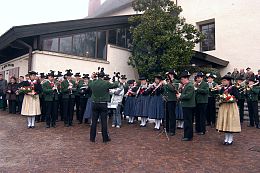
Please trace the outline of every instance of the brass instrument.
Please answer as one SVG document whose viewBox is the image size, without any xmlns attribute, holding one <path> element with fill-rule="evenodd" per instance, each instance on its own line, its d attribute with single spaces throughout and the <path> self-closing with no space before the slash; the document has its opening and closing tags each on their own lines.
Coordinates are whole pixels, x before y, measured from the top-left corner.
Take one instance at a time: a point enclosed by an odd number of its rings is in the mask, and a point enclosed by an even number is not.
<svg viewBox="0 0 260 173">
<path fill-rule="evenodd" d="M 69 87 L 71 96 L 73 94 L 72 90 L 73 86 L 72 82 L 69 81 Z"/>
<path fill-rule="evenodd" d="M 259 82 L 257 82 L 252 85 L 250 85 L 248 84 L 243 87 L 240 88 L 242 89 L 238 92 L 242 93 L 246 93 L 246 92 L 251 90 L 253 87 L 254 86 L 260 85 L 259 84 Z"/>
</svg>

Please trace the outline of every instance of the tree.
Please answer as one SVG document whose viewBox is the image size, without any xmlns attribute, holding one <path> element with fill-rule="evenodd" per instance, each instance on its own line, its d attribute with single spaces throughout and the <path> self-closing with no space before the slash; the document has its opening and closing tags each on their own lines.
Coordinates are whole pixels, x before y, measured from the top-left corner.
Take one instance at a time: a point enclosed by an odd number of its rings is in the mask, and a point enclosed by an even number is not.
<svg viewBox="0 0 260 173">
<path fill-rule="evenodd" d="M 134 0 L 132 6 L 135 11 L 144 13 L 141 15 L 137 15 L 130 17 L 129 21 L 131 25 L 130 30 L 132 37 L 132 55 L 130 58 L 129 64 L 136 68 L 140 76 L 141 74 L 151 79 L 154 74 L 163 74 L 169 70 L 177 67 L 189 65 L 193 53 L 193 49 L 196 43 L 200 42 L 203 38 L 202 33 L 197 30 L 193 25 L 186 23 L 185 18 L 179 16 L 183 9 L 170 0 Z"/>
</svg>

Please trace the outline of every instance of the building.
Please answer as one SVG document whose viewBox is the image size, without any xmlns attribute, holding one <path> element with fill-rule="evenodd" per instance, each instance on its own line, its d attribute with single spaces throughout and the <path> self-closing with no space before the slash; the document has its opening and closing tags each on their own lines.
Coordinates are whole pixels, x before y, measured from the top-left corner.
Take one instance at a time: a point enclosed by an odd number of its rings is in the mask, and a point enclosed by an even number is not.
<svg viewBox="0 0 260 173">
<path fill-rule="evenodd" d="M 127 75 L 128 79 L 134 79 L 138 78 L 138 74 L 128 63 L 131 52 L 129 49 L 129 43 L 130 37 L 128 19 L 131 15 L 136 15 L 131 6 L 132 0 L 107 0 L 101 4 L 101 0 L 95 1 L 90 0 L 90 8 L 96 9 L 96 12 L 91 11 L 92 16 L 84 19 L 47 23 L 21 26 L 13 27 L 0 37 L 0 73 L 4 74 L 5 78 L 8 80 L 10 76 L 26 75 L 29 70 L 34 70 L 38 72 L 49 72 L 49 70 L 64 71 L 67 69 L 72 69 L 74 73 L 79 72 L 89 74 L 97 70 L 98 67 L 104 67 L 106 73 L 113 75 L 113 73 L 118 71 Z M 191 64 L 199 66 L 207 66 L 222 69 L 229 66 L 229 60 L 224 54 L 220 59 L 217 53 L 215 54 L 210 51 L 205 53 L 196 48 L 194 55 L 191 60 Z"/>
</svg>

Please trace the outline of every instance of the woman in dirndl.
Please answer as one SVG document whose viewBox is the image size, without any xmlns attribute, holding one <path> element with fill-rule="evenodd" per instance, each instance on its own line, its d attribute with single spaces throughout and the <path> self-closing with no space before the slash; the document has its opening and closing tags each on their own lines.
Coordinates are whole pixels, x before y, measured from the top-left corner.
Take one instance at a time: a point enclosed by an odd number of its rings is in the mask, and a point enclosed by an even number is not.
<svg viewBox="0 0 260 173">
<path fill-rule="evenodd" d="M 26 94 L 25 94 L 22 106 L 21 114 L 25 116 L 27 116 L 27 123 L 28 121 L 27 127 L 30 128 L 34 128 L 35 126 L 35 118 L 36 116 L 41 114 L 40 102 L 39 95 L 42 91 L 41 83 L 37 82 L 36 77 L 37 73 L 33 71 L 30 71 L 29 74 L 29 80 L 24 82 L 24 84 L 22 88 L 24 87 L 32 89 L 30 90 L 32 91 Z"/>
<path fill-rule="evenodd" d="M 225 134 L 225 138 L 223 144 L 224 145 L 232 145 L 233 143 L 233 133 L 237 133 L 241 132 L 241 126 L 240 121 L 239 110 L 237 105 L 236 100 L 239 96 L 238 89 L 234 86 L 232 86 L 232 82 L 233 78 L 229 76 L 225 75 L 227 76 L 222 77 L 222 87 L 218 87 L 219 89 L 220 96 L 228 95 L 228 98 L 228 99 L 225 97 L 226 100 L 230 100 L 229 98 L 232 97 L 233 103 L 232 101 L 221 101 L 219 107 L 217 122 L 216 129 L 220 132 L 224 132 Z"/>
<path fill-rule="evenodd" d="M 138 89 L 139 88 L 135 86 L 135 80 L 131 80 L 127 81 L 128 84 L 129 85 L 127 93 L 125 94 L 126 100 L 125 98 L 124 112 L 124 116 L 128 116 L 129 117 L 128 124 L 133 124 L 134 122 L 135 113 L 136 101 L 136 93 Z"/>
<path fill-rule="evenodd" d="M 160 130 L 160 126 L 162 119 L 164 119 L 165 114 L 164 105 L 163 92 L 164 92 L 162 76 L 160 75 L 156 75 L 155 77 L 155 81 L 152 88 L 149 108 L 149 119 L 154 119 L 155 121 L 155 125 L 154 130 Z"/>
</svg>

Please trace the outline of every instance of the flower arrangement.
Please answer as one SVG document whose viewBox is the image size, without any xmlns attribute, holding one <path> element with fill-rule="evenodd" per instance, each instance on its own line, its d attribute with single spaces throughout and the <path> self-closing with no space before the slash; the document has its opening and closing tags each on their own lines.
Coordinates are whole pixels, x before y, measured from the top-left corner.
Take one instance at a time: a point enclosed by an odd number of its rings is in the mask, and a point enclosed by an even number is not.
<svg viewBox="0 0 260 173">
<path fill-rule="evenodd" d="M 21 87 L 19 90 L 19 94 L 30 95 L 35 98 L 36 98 L 36 94 L 38 93 L 34 92 L 34 87 L 28 86 L 23 86 L 25 87 Z"/>
<path fill-rule="evenodd" d="M 224 94 L 220 94 L 218 98 L 218 101 L 221 103 L 232 103 L 236 102 L 236 100 L 235 96 L 231 95 L 228 93 L 222 93 Z"/>
</svg>

